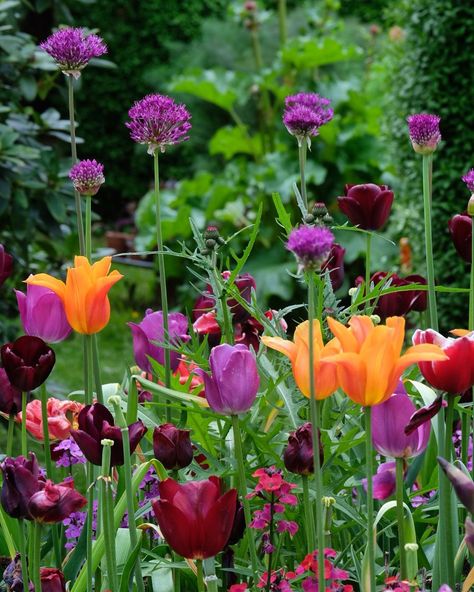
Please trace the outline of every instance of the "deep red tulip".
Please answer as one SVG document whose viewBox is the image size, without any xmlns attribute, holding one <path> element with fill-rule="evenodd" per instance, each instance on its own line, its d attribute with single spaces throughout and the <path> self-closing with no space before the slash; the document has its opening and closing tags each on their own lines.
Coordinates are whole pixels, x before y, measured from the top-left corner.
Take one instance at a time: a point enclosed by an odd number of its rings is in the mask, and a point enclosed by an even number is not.
<svg viewBox="0 0 474 592">
<path fill-rule="evenodd" d="M 344 280 L 344 255 L 346 251 L 341 245 L 334 243 L 331 248 L 331 250 L 327 259 L 321 268 L 321 272 L 328 271 L 331 282 L 332 288 L 335 291 L 339 289 L 342 285 Z"/>
<path fill-rule="evenodd" d="M 16 414 L 21 408 L 21 402 L 22 392 L 10 383 L 5 369 L 0 368 L 0 412 L 10 415 L 11 414 Z"/>
<path fill-rule="evenodd" d="M 42 567 L 40 570 L 41 586 L 41 592 L 66 592 L 66 585 L 64 575 L 59 569 Z"/>
<path fill-rule="evenodd" d="M 286 469 L 291 472 L 296 474 L 307 475 L 314 472 L 313 440 L 312 435 L 312 427 L 310 422 L 306 422 L 295 431 L 291 432 L 288 438 L 288 443 L 284 451 L 283 459 Z M 322 463 L 324 459 L 322 447 L 320 447 L 320 459 Z"/>
<path fill-rule="evenodd" d="M 159 460 L 167 470 L 175 470 L 185 468 L 192 462 L 193 456 L 193 451 L 188 430 L 179 429 L 171 423 L 167 423 L 162 425 L 155 427 L 153 434 L 153 448 L 155 458 Z"/>
<path fill-rule="evenodd" d="M 208 479 L 203 481 L 190 481 L 180 484 L 169 478 L 159 483 L 159 490 L 160 498 L 152 504 L 161 531 L 169 546 L 177 553 L 183 557 L 190 559 L 203 559 L 215 556 L 223 550 L 229 538 L 233 525 L 236 508 L 237 493 L 234 488 L 221 495 L 221 483 L 218 477 L 212 476 Z"/>
<path fill-rule="evenodd" d="M 413 344 L 434 344 L 440 346 L 448 359 L 442 361 L 428 362 L 419 362 L 418 364 L 421 372 L 425 378 L 433 387 L 454 395 L 462 393 L 474 385 L 474 331 L 462 337 L 454 338 L 446 338 L 432 329 L 424 331 L 418 329 L 413 336 Z"/>
<path fill-rule="evenodd" d="M 102 450 L 101 439 L 109 439 L 114 441 L 111 451 L 111 466 L 124 465 L 122 435 L 120 427 L 114 425 L 114 418 L 108 409 L 103 405 L 99 403 L 85 406 L 78 415 L 78 430 L 71 430 L 71 435 L 81 449 L 87 459 L 93 464 L 100 466 L 102 463 Z M 147 430 L 142 421 L 140 420 L 129 425 L 130 451 L 132 454 Z"/>
<path fill-rule="evenodd" d="M 31 520 L 32 518 L 29 508 L 29 503 L 31 499 L 44 485 L 44 480 L 40 475 L 40 468 L 34 453 L 29 452 L 29 460 L 22 456 L 14 458 L 8 457 L 0 464 L 0 468 L 3 474 L 3 483 L 1 493 L 1 503 L 4 510 L 8 515 L 14 518 Z"/>
<path fill-rule="evenodd" d="M 384 226 L 389 216 L 394 197 L 393 192 L 385 185 L 377 185 L 370 183 L 369 184 L 353 185 L 345 185 L 345 196 L 337 198 L 340 210 L 345 214 L 353 225 L 366 230 L 377 230 Z"/>
<path fill-rule="evenodd" d="M 30 391 L 35 389 L 43 383 L 52 371 L 55 361 L 55 355 L 53 350 L 39 337 L 26 335 L 19 338 L 14 342 L 3 345 L 0 351 L 2 363 L 11 384 L 22 391 Z"/>
<path fill-rule="evenodd" d="M 12 274 L 13 268 L 13 258 L 10 254 L 5 251 L 4 246 L 0 243 L 0 288 L 6 280 Z"/>
<path fill-rule="evenodd" d="M 82 508 L 87 502 L 86 498 L 74 489 L 74 481 L 71 479 L 55 485 L 51 480 L 46 481 L 44 488 L 35 493 L 29 501 L 28 509 L 33 519 L 38 522 L 45 523 L 54 523 L 61 522 L 73 512 L 75 512 Z"/>
<path fill-rule="evenodd" d="M 459 255 L 467 262 L 471 262 L 472 256 L 471 251 L 472 229 L 472 218 L 465 213 L 453 216 L 449 221 L 448 224 L 449 231 L 455 247 Z"/>
</svg>

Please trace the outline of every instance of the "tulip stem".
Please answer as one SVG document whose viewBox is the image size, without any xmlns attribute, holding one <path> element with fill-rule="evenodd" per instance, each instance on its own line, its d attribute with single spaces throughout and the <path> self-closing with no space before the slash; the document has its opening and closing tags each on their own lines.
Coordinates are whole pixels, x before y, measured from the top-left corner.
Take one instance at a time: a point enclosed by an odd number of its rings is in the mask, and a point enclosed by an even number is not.
<svg viewBox="0 0 474 592">
<path fill-rule="evenodd" d="M 306 186 L 305 171 L 306 160 L 307 150 L 307 144 L 305 139 L 298 142 L 299 161 L 300 175 L 301 196 L 306 210 L 308 210 L 308 203 Z"/>
<path fill-rule="evenodd" d="M 40 574 L 41 554 L 41 524 L 35 521 L 33 529 L 33 553 L 31 571 L 31 579 L 34 586 L 34 590 L 41 592 L 41 578 Z"/>
<path fill-rule="evenodd" d="M 22 393 L 22 410 L 21 433 L 21 450 L 22 454 L 26 459 L 27 455 L 27 442 L 26 419 L 26 411 L 28 394 L 25 390 Z"/>
<path fill-rule="evenodd" d="M 99 352 L 98 343 L 98 335 L 94 333 L 91 337 L 92 345 L 92 360 L 93 370 L 96 392 L 97 401 L 102 404 L 104 401 L 100 368 Z"/>
<path fill-rule="evenodd" d="M 29 577 L 27 557 L 26 542 L 25 522 L 24 519 L 19 519 L 20 529 L 19 543 L 21 563 L 22 577 L 23 582 L 29 582 Z M 24 586 L 23 589 L 28 589 L 28 586 Z"/>
<path fill-rule="evenodd" d="M 100 498 L 102 518 L 102 524 L 104 537 L 108 584 L 112 592 L 118 592 L 116 568 L 115 545 L 115 541 L 113 521 L 113 501 L 111 491 L 111 478 L 110 474 L 111 470 L 111 448 L 113 444 L 112 440 L 105 439 L 101 441 L 102 447 L 102 462 L 100 488 Z"/>
<path fill-rule="evenodd" d="M 224 339 L 223 343 L 233 344 L 233 334 L 232 325 L 227 304 L 226 294 L 225 290 L 221 288 L 220 283 L 223 280 L 219 277 L 217 269 L 216 251 L 213 251 L 211 257 L 211 271 L 210 282 L 212 287 L 212 279 L 215 283 L 215 288 L 212 289 L 216 294 L 221 305 L 224 328 L 223 335 Z M 217 307 L 217 300 L 216 305 Z"/>
<path fill-rule="evenodd" d="M 423 188 L 424 210 L 425 244 L 426 263 L 427 271 L 428 294 L 429 326 L 436 331 L 438 331 L 438 322 L 436 298 L 432 239 L 432 216 L 431 212 L 432 190 L 432 165 L 433 159 L 432 155 L 423 155 L 422 159 L 423 167 Z"/>
<path fill-rule="evenodd" d="M 366 245 L 365 268 L 365 288 L 366 296 L 368 296 L 370 292 L 371 264 L 371 251 L 372 235 L 369 231 L 366 235 Z"/>
<path fill-rule="evenodd" d="M 198 592 L 204 592 L 205 588 L 204 584 L 202 560 L 198 559 L 196 561 L 197 575 L 196 573 L 197 581 L 197 586 Z"/>
<path fill-rule="evenodd" d="M 285 45 L 287 37 L 287 17 L 286 4 L 286 0 L 278 0 L 278 13 L 279 23 L 280 43 L 281 47 Z"/>
<path fill-rule="evenodd" d="M 396 496 L 397 510 L 398 532 L 399 547 L 401 580 L 405 580 L 407 577 L 407 566 L 405 546 L 404 514 L 404 500 L 403 502 L 404 494 L 404 462 L 403 458 L 396 458 Z"/>
<path fill-rule="evenodd" d="M 451 489 L 444 472 L 442 478 L 446 480 L 445 494 L 440 502 L 441 505 L 440 512 L 444 514 L 445 520 L 444 526 L 445 526 L 444 539 L 447 573 L 447 581 L 441 583 L 446 583 L 454 589 L 455 585 L 454 576 L 454 565 L 455 553 L 453 537 L 451 497 Z M 445 432 L 444 457 L 449 463 L 451 460 L 453 444 L 452 441 L 453 421 L 455 397 L 451 395 L 447 395 L 446 421 Z"/>
<path fill-rule="evenodd" d="M 85 529 L 86 527 L 86 555 L 87 577 L 87 592 L 93 592 L 93 575 L 94 571 L 93 566 L 92 550 L 93 544 L 93 515 L 94 493 L 94 468 L 91 462 L 87 462 L 87 483 L 88 487 L 87 494 L 87 513 Z"/>
<path fill-rule="evenodd" d="M 474 331 L 474 217 L 471 215 L 471 261 L 470 280 L 469 315 L 469 331 Z"/>
<path fill-rule="evenodd" d="M 171 382 L 171 366 L 169 344 L 169 330 L 168 307 L 166 277 L 166 271 L 163 250 L 160 195 L 159 180 L 159 161 L 158 150 L 154 150 L 154 187 L 155 207 L 156 229 L 157 248 L 158 252 L 157 256 L 159 269 L 162 313 L 163 314 L 164 348 L 165 376 L 165 384 L 166 388 L 170 388 Z M 166 410 L 166 420 L 171 422 L 171 409 L 167 403 Z"/>
<path fill-rule="evenodd" d="M 305 526 L 307 542 L 307 553 L 313 553 L 316 547 L 315 536 L 315 531 L 314 516 L 312 508 L 309 493 L 308 475 L 302 475 L 303 496 L 303 500 L 305 517 Z"/>
<path fill-rule="evenodd" d="M 12 456 L 13 448 L 13 440 L 15 421 L 15 414 L 10 413 L 9 416 L 8 422 L 7 441 L 6 454 L 7 458 Z"/>
<path fill-rule="evenodd" d="M 375 564 L 375 545 L 373 529 L 374 519 L 373 484 L 373 458 L 372 437 L 371 414 L 371 406 L 366 406 L 365 411 L 366 451 L 367 477 L 367 534 L 368 538 L 367 545 L 369 576 L 369 589 L 365 592 L 376 592 Z"/>
<path fill-rule="evenodd" d="M 246 534 L 249 546 L 254 584 L 258 583 L 258 562 L 255 543 L 252 530 L 249 526 L 252 520 L 251 515 L 249 502 L 246 496 L 247 494 L 246 477 L 242 443 L 240 431 L 239 420 L 237 415 L 232 415 L 231 417 L 233 430 L 235 450 L 235 454 L 237 462 L 238 478 L 238 486 L 244 510 L 245 520 L 247 526 L 246 530 Z"/>
<path fill-rule="evenodd" d="M 75 119 L 74 98 L 73 77 L 69 75 L 66 76 L 68 88 L 68 104 L 69 108 L 70 130 L 71 154 L 73 166 L 77 161 L 77 153 L 75 131 Z M 75 189 L 74 193 L 75 197 L 75 204 L 79 242 L 79 247 L 80 255 L 85 255 L 85 243 L 83 223 L 82 215 L 81 198 L 80 194 Z"/>
</svg>

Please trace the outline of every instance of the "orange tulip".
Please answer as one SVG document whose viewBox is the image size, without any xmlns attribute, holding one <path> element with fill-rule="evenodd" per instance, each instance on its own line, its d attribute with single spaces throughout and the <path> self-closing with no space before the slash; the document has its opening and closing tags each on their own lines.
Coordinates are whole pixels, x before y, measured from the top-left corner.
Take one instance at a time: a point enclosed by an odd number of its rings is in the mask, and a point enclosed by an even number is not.
<svg viewBox="0 0 474 592">
<path fill-rule="evenodd" d="M 408 348 L 403 356 L 401 352 L 404 340 L 405 320 L 401 317 L 391 317 L 386 319 L 386 325 L 375 326 L 369 316 L 353 316 L 349 322 L 349 327 L 346 327 L 334 319 L 328 317 L 328 323 L 343 352 L 325 359 L 324 365 L 336 367 L 341 388 L 352 400 L 363 406 L 371 406 L 380 404 L 392 395 L 403 372 L 407 367 L 421 361 L 445 361 L 446 356 L 440 347 L 430 344 L 416 345 Z"/>
<path fill-rule="evenodd" d="M 39 274 L 31 276 L 25 280 L 27 284 L 37 285 L 49 288 L 59 296 L 63 302 L 67 319 L 74 330 L 82 334 L 94 334 L 102 330 L 110 320 L 110 305 L 107 294 L 113 285 L 123 277 L 116 269 L 110 273 L 111 257 L 106 257 L 91 265 L 86 257 L 76 256 L 74 262 L 76 267 L 68 268 L 67 272 L 66 283 L 46 274 Z"/>
<path fill-rule="evenodd" d="M 305 321 L 297 326 L 294 336 L 294 342 L 277 337 L 263 336 L 262 340 L 265 345 L 282 353 L 290 359 L 295 380 L 298 387 L 306 397 L 310 397 L 309 350 L 309 321 Z M 320 400 L 326 398 L 335 392 L 339 385 L 335 366 L 321 363 L 325 357 L 335 355 L 341 351 L 338 342 L 334 339 L 324 346 L 319 321 L 314 319 L 313 324 L 314 379 L 316 399 Z"/>
</svg>

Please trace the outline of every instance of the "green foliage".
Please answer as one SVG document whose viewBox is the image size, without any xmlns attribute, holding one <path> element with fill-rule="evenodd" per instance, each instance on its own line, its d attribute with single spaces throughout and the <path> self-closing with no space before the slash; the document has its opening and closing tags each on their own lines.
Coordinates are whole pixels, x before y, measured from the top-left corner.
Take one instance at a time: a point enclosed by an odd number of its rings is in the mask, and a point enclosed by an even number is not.
<svg viewBox="0 0 474 592">
<path fill-rule="evenodd" d="M 467 131 L 474 125 L 473 103 L 474 99 L 474 87 L 470 76 L 472 56 L 474 49 L 474 15 L 469 5 L 451 0 L 415 0 L 394 5 L 392 20 L 404 27 L 405 40 L 391 45 L 386 64 L 390 67 L 389 77 L 383 85 L 391 90 L 387 95 L 387 112 L 389 116 L 388 140 L 392 146 L 393 157 L 400 171 L 401 181 L 395 203 L 395 232 L 400 236 L 408 236 L 415 252 L 417 271 L 423 269 L 423 235 L 421 173 L 421 158 L 412 152 L 408 139 L 405 118 L 409 113 L 430 112 L 441 115 L 441 130 L 443 141 L 434 157 L 433 196 L 433 230 L 437 284 L 468 287 L 468 268 L 456 253 L 448 232 L 447 223 L 450 217 L 465 210 L 469 194 L 459 177 L 473 165 L 474 139 Z M 440 321 L 444 329 L 448 330 L 456 326 L 466 326 L 467 299 L 463 297 L 439 296 Z"/>
</svg>

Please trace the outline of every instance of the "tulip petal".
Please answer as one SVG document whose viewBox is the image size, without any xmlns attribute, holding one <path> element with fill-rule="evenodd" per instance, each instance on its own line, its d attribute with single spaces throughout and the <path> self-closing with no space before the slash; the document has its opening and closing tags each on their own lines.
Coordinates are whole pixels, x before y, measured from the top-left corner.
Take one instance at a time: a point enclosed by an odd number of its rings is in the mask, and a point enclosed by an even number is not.
<svg viewBox="0 0 474 592">
<path fill-rule="evenodd" d="M 237 498 L 237 493 L 235 489 L 231 489 L 218 499 L 204 518 L 202 522 L 202 537 L 206 544 L 204 552 L 204 558 L 216 556 L 225 546 L 231 533 L 235 514 Z M 212 536 L 209 536 L 209 529 L 212 528 Z"/>
<path fill-rule="evenodd" d="M 66 286 L 64 282 L 47 274 L 42 273 L 40 274 L 32 275 L 28 277 L 25 281 L 26 284 L 41 286 L 47 288 L 51 290 L 55 293 L 64 301 L 65 296 Z"/>
<path fill-rule="evenodd" d="M 359 355 L 355 353 L 343 353 L 321 359 L 321 364 L 330 363 L 337 363 L 337 374 L 340 385 L 343 391 L 354 401 L 362 405 L 372 405 L 371 400 L 367 401 L 365 396 L 366 386 L 366 369 L 364 364 Z"/>
<path fill-rule="evenodd" d="M 160 499 L 152 504 L 155 515 L 162 534 L 169 546 L 179 555 L 188 559 L 202 559 L 203 557 L 200 552 L 200 542 L 196 535 L 198 535 L 195 522 L 191 517 L 183 513 L 181 510 L 165 499 Z"/>
<path fill-rule="evenodd" d="M 283 354 L 293 361 L 296 355 L 296 345 L 292 341 L 286 340 L 280 337 L 261 336 L 261 340 L 264 344 L 266 346 L 279 352 Z"/>
<path fill-rule="evenodd" d="M 338 321 L 330 317 L 327 318 L 329 327 L 331 331 L 335 337 L 340 343 L 341 347 L 344 352 L 357 352 L 359 348 L 357 340 L 349 328 L 348 328 Z"/>
<path fill-rule="evenodd" d="M 100 466 L 102 463 L 102 449 L 95 439 L 85 432 L 81 430 L 71 430 L 70 434 L 77 444 L 81 450 L 88 461 L 97 466 Z"/>
</svg>

